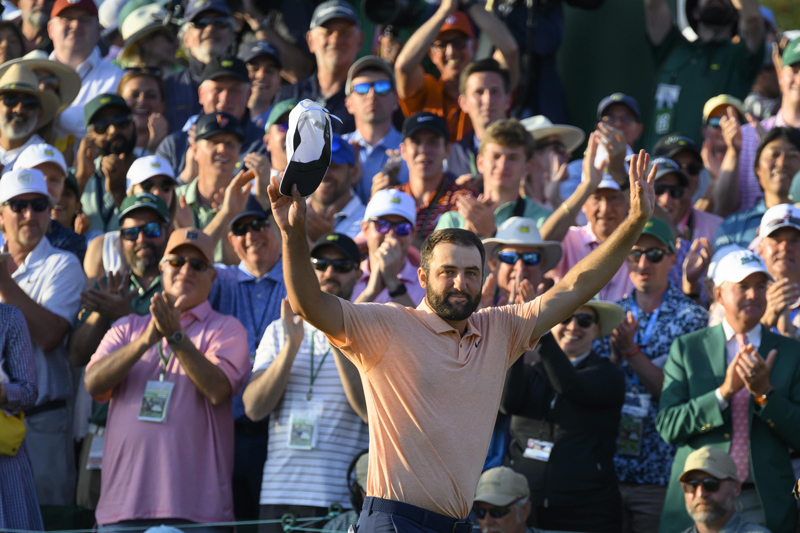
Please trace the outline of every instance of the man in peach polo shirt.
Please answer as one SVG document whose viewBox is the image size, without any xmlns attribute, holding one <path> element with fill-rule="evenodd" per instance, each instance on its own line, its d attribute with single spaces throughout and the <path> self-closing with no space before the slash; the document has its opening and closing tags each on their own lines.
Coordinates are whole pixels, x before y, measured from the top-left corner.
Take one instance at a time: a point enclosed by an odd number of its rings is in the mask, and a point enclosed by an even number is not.
<svg viewBox="0 0 800 533">
<path fill-rule="evenodd" d="M 619 269 L 653 211 L 655 201 L 653 187 L 655 171 L 647 172 L 649 157 L 642 151 L 630 164 L 631 206 L 629 217 L 593 253 L 574 267 L 559 284 L 531 302 L 476 310 L 480 302 L 486 252 L 479 238 L 467 230 L 451 229 L 434 232 L 423 245 L 418 278 L 427 295 L 416 309 L 394 304 L 353 304 L 322 292 L 314 280 L 305 231 L 306 204 L 295 187 L 292 198 L 279 195 L 280 180 L 275 176 L 269 188 L 272 212 L 282 234 L 285 282 L 291 306 L 302 318 L 325 333 L 331 341 L 358 368 L 365 393 L 369 420 L 370 448 L 368 492 L 358 524 L 359 533 L 383 531 L 438 533 L 471 533 L 472 525 L 467 518 L 495 423 L 506 371 L 522 353 L 534 346 L 540 336 L 565 319 L 604 287 Z"/>
</svg>

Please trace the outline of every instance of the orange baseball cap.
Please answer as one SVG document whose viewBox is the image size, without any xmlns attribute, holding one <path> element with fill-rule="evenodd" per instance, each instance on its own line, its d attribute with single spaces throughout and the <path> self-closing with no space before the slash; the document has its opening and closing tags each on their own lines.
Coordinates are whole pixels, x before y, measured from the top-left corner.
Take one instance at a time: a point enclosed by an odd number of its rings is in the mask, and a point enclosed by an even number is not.
<svg viewBox="0 0 800 533">
<path fill-rule="evenodd" d="M 213 266 L 214 260 L 214 244 L 211 238 L 198 228 L 189 227 L 176 230 L 171 234 L 166 247 L 164 255 L 169 255 L 177 248 L 185 245 L 195 247 L 205 257 L 209 264 Z"/>
<path fill-rule="evenodd" d="M 51 18 L 58 16 L 61 11 L 71 7 L 78 7 L 84 9 L 90 13 L 91 15 L 98 16 L 98 8 L 93 0 L 57 0 L 54 4 L 50 14 Z"/>
<path fill-rule="evenodd" d="M 469 18 L 464 12 L 456 11 L 449 15 L 440 29 L 440 34 L 450 30 L 462 32 L 470 38 L 474 38 L 475 37 L 473 28 Z"/>
</svg>

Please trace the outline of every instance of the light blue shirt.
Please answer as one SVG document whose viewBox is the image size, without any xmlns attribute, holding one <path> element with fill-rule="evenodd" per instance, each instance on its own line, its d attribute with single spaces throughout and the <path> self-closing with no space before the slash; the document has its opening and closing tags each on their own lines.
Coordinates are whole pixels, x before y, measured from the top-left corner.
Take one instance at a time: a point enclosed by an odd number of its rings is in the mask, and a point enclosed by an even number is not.
<svg viewBox="0 0 800 533">
<path fill-rule="evenodd" d="M 342 137 L 349 142 L 354 141 L 360 146 L 359 157 L 363 170 L 361 179 L 353 189 L 365 205 L 369 202 L 373 178 L 383 167 L 389 159 L 385 152 L 389 149 L 398 150 L 402 140 L 402 134 L 391 125 L 389 132 L 373 146 L 368 144 L 357 130 Z M 408 169 L 406 164 L 403 160 L 398 177 L 398 183 L 402 184 L 408 182 Z"/>
</svg>

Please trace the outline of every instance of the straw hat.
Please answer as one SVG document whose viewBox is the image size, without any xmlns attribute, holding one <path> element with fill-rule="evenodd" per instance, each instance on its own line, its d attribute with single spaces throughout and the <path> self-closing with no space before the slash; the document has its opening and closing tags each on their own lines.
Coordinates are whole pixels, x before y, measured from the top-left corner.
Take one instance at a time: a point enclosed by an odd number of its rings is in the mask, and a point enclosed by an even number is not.
<svg viewBox="0 0 800 533">
<path fill-rule="evenodd" d="M 9 67 L 0 77 L 0 94 L 12 92 L 34 95 L 39 101 L 41 106 L 41 112 L 36 125 L 36 129 L 40 128 L 51 121 L 54 118 L 59 106 L 59 99 L 57 95 L 50 91 L 40 91 L 37 76 L 27 67 L 16 64 Z"/>
<path fill-rule="evenodd" d="M 541 249 L 543 257 L 541 271 L 546 272 L 557 265 L 563 254 L 561 243 L 556 241 L 543 241 L 533 219 L 521 217 L 512 217 L 499 226 L 495 237 L 483 241 L 487 260 L 493 257 L 502 246 L 536 247 Z"/>
<path fill-rule="evenodd" d="M 598 316 L 599 338 L 607 336 L 621 323 L 625 315 L 623 308 L 615 303 L 603 301 L 596 297 L 582 305 L 592 308 Z"/>
<path fill-rule="evenodd" d="M 0 66 L 0 76 L 3 76 L 8 69 L 14 65 L 21 65 L 26 67 L 32 71 L 37 70 L 46 70 L 52 73 L 59 81 L 60 103 L 56 112 L 59 113 L 71 105 L 79 93 L 81 86 L 81 80 L 78 74 L 69 66 L 59 62 L 51 60 L 45 52 L 39 50 L 35 50 L 20 58 L 6 62 Z"/>
<path fill-rule="evenodd" d="M 583 142 L 585 138 L 585 133 L 579 128 L 568 125 L 553 124 L 548 118 L 542 115 L 538 115 L 521 120 L 521 123 L 537 142 L 547 137 L 554 136 L 559 136 L 570 153 L 579 147 Z"/>
<path fill-rule="evenodd" d="M 149 35 L 161 29 L 165 28 L 163 21 L 167 16 L 167 12 L 164 7 L 156 3 L 137 8 L 126 16 L 119 29 L 121 35 L 125 43 L 118 55 L 118 60 L 123 64 L 133 60 L 132 56 L 138 48 L 138 42 Z"/>
</svg>

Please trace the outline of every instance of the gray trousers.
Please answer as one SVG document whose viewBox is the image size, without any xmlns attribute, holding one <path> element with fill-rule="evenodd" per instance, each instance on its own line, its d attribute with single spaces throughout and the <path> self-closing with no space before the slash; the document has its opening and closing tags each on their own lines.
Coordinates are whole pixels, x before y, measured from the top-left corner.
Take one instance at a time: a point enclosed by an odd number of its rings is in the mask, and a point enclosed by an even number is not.
<svg viewBox="0 0 800 533">
<path fill-rule="evenodd" d="M 64 408 L 39 413 L 24 419 L 27 430 L 25 440 L 33 471 L 35 485 L 39 506 L 62 506 L 75 504 L 76 475 L 75 454 L 72 431 L 72 418 L 70 409 Z"/>
</svg>

